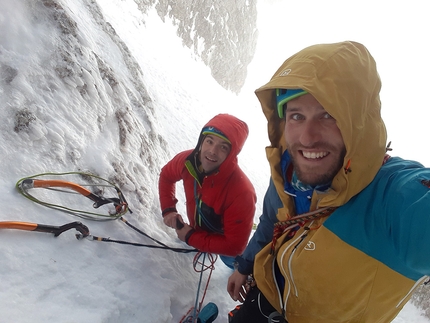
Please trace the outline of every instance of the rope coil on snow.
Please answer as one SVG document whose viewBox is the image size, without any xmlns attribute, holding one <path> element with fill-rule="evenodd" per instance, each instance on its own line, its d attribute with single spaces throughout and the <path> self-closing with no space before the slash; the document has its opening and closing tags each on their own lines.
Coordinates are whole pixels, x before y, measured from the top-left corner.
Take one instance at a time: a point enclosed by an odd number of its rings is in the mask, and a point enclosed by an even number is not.
<svg viewBox="0 0 430 323">
<path fill-rule="evenodd" d="M 98 176 L 89 173 L 79 172 L 67 172 L 65 173 L 44 173 L 31 176 L 20 179 L 16 184 L 17 190 L 25 197 L 36 203 L 50 208 L 55 209 L 86 219 L 100 221 L 114 220 L 119 218 L 126 213 L 132 211 L 128 209 L 128 204 L 119 188 L 114 184 Z M 104 205 L 113 204 L 115 209 L 104 213 L 98 213 L 84 210 L 80 210 L 70 207 L 56 204 L 41 200 L 30 193 L 34 189 L 41 188 L 64 193 L 75 194 L 79 194 L 93 201 L 93 208 L 98 208 Z M 77 175 L 82 178 L 97 183 L 85 184 L 78 184 L 64 180 L 52 179 L 40 179 L 45 176 L 57 177 L 66 176 L 69 175 Z M 117 196 L 113 197 L 105 197 L 104 190 L 107 188 L 115 190 Z M 87 187 L 91 188 L 93 192 L 86 188 Z M 98 192 L 95 192 L 97 188 Z"/>
</svg>

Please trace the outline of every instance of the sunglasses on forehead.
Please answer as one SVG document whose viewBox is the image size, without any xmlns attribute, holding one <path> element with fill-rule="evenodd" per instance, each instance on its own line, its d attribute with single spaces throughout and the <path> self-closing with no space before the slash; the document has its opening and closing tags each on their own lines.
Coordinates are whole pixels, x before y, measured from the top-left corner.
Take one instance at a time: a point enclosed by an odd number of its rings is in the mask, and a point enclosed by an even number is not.
<svg viewBox="0 0 430 323">
<path fill-rule="evenodd" d="M 284 117 L 285 105 L 287 102 L 298 97 L 307 93 L 309 93 L 307 91 L 300 89 L 277 89 L 275 90 L 276 96 L 276 102 L 278 114 L 279 117 L 282 118 Z"/>
</svg>

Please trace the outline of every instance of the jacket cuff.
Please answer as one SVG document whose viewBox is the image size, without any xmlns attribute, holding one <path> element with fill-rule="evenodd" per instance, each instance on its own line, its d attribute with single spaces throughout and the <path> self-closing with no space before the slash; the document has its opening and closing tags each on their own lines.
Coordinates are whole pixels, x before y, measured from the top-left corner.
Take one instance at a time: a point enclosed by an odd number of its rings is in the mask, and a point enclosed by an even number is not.
<svg viewBox="0 0 430 323">
<path fill-rule="evenodd" d="M 243 256 L 237 256 L 235 257 L 235 261 L 237 264 L 237 269 L 240 274 L 245 275 L 249 275 L 253 273 L 253 262 L 251 262 L 241 257 Z"/>
<path fill-rule="evenodd" d="M 167 208 L 163 210 L 162 209 L 162 214 L 163 218 L 167 213 L 176 212 L 177 214 L 177 210 L 176 207 L 169 207 L 171 208 Z"/>
<path fill-rule="evenodd" d="M 195 231 L 196 230 L 192 229 L 186 234 L 185 238 L 185 242 L 189 245 L 189 244 L 188 242 L 191 236 Z"/>
</svg>

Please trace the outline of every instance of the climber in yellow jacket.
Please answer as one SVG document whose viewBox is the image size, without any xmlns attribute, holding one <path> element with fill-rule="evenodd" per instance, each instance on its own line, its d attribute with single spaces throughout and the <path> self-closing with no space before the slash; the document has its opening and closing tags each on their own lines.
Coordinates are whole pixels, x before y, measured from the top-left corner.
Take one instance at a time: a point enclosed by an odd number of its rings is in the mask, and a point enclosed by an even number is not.
<svg viewBox="0 0 430 323">
<path fill-rule="evenodd" d="M 348 41 L 339 43 L 315 45 L 304 49 L 286 60 L 267 84 L 255 91 L 268 122 L 268 133 L 271 145 L 265 149 L 271 169 L 271 181 L 264 200 L 263 211 L 258 228 L 243 254 L 237 258 L 237 269 L 230 277 L 227 288 L 232 298 L 245 302 L 231 318 L 231 322 L 268 322 L 268 318 L 289 323 L 392 322 L 416 288 L 430 273 L 430 189 L 430 170 L 418 163 L 387 155 L 387 138 L 385 126 L 380 113 L 381 107 L 379 95 L 381 84 L 373 57 L 362 44 Z M 247 275 L 253 273 L 257 285 L 247 292 L 243 289 Z"/>
</svg>

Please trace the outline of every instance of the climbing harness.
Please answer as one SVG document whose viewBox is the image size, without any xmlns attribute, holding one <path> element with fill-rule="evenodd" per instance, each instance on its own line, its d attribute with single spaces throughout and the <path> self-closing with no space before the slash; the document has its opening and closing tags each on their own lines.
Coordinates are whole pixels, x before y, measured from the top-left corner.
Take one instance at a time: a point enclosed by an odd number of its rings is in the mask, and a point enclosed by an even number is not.
<svg viewBox="0 0 430 323">
<path fill-rule="evenodd" d="M 197 323 L 198 315 L 202 308 L 202 305 L 204 301 L 212 273 L 214 269 L 214 265 L 218 257 L 218 256 L 210 253 L 198 252 L 195 256 L 193 262 L 193 266 L 195 271 L 200 273 L 200 277 L 196 294 L 195 305 L 189 309 L 187 313 L 183 316 L 179 323 Z M 199 301 L 199 295 L 202 283 L 203 277 L 203 273 L 208 270 L 210 270 L 209 273 L 201 300 Z M 206 257 L 209 261 L 209 265 L 205 265 Z M 199 261 L 202 256 L 203 260 Z M 197 267 L 201 264 L 200 268 Z"/>
<path fill-rule="evenodd" d="M 294 236 L 300 226 L 302 226 L 308 221 L 329 216 L 335 211 L 337 207 L 324 207 L 324 208 L 298 215 L 287 220 L 275 223 L 274 226 L 273 236 L 271 244 L 271 254 L 274 254 L 275 250 L 275 246 L 277 241 L 284 233 L 288 232 L 287 237 L 289 240 Z"/>
</svg>

